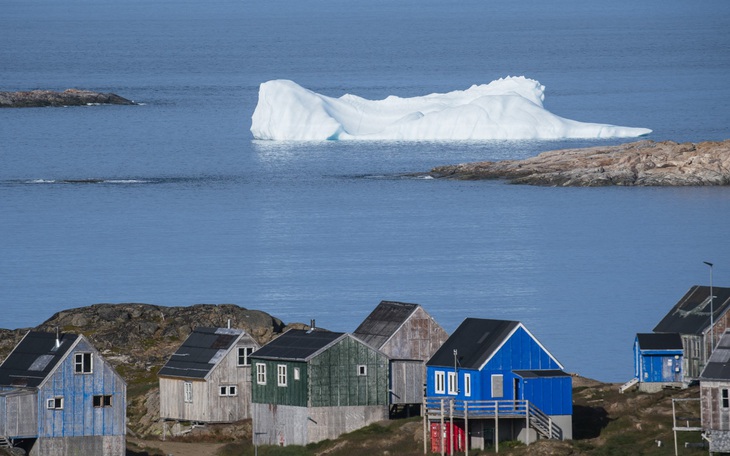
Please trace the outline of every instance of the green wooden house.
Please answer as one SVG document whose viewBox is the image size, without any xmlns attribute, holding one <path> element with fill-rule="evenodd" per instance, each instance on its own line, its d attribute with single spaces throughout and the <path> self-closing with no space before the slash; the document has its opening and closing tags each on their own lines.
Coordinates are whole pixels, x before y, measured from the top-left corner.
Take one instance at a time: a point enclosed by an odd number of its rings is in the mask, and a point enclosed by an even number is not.
<svg viewBox="0 0 730 456">
<path fill-rule="evenodd" d="M 290 330 L 252 354 L 252 411 L 254 444 L 302 445 L 327 439 L 333 439 L 342 434 L 388 418 L 389 359 L 386 355 L 349 334 L 311 329 L 307 330 Z"/>
</svg>

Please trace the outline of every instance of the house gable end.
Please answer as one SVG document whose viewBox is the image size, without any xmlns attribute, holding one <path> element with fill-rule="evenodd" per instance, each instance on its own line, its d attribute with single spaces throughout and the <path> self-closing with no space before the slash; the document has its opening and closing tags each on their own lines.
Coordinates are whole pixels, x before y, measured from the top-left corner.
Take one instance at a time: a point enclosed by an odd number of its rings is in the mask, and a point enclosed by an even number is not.
<svg viewBox="0 0 730 456">
<path fill-rule="evenodd" d="M 519 323 L 502 341 L 498 346 L 479 368 L 479 370 L 497 371 L 555 369 L 564 370 L 563 366 L 539 341 L 523 324 Z"/>
</svg>

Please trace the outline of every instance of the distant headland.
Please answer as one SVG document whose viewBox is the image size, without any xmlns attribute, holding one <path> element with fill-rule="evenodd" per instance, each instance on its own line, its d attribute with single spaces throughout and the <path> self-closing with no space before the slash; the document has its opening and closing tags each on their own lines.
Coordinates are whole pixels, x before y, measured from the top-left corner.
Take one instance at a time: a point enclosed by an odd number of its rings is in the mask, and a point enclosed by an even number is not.
<svg viewBox="0 0 730 456">
<path fill-rule="evenodd" d="M 506 179 L 515 184 L 525 184 L 543 186 L 570 186 L 574 187 L 619 186 L 719 186 L 730 185 L 730 140 L 718 142 L 678 143 L 670 141 L 658 142 L 646 140 L 615 146 L 602 146 L 589 148 L 548 151 L 528 159 L 469 163 L 436 167 L 426 174 L 432 177 L 467 180 L 490 179 Z"/>
<path fill-rule="evenodd" d="M 124 105 L 135 105 L 136 103 L 113 93 L 102 93 L 85 90 L 73 89 L 68 89 L 62 92 L 43 90 L 24 91 L 14 92 L 0 92 L 0 108 L 44 107 L 82 106 L 103 104 Z"/>
</svg>

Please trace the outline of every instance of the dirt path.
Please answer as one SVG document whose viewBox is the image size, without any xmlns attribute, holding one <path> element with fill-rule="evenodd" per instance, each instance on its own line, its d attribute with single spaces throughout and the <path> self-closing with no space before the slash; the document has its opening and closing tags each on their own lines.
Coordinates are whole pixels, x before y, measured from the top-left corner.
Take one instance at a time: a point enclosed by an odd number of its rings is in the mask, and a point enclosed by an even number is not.
<svg viewBox="0 0 730 456">
<path fill-rule="evenodd" d="M 141 448 L 151 449 L 156 448 L 165 455 L 174 456 L 215 456 L 216 453 L 224 444 L 206 443 L 195 443 L 179 442 L 155 440 L 145 440 L 130 438 L 129 441 L 134 443 Z"/>
</svg>

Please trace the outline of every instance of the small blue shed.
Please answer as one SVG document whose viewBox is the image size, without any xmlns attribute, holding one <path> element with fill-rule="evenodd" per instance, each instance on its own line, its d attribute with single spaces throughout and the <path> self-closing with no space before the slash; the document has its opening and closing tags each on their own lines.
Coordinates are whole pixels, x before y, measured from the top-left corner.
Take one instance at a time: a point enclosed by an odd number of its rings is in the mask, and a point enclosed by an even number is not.
<svg viewBox="0 0 730 456">
<path fill-rule="evenodd" d="M 677 333 L 640 333 L 635 336 L 634 351 L 635 377 L 639 383 L 639 389 L 643 391 L 656 391 L 665 386 L 680 386 L 683 381 L 683 345 L 681 335 Z"/>
<path fill-rule="evenodd" d="M 452 415 L 462 413 L 473 446 L 482 447 L 490 442 L 495 443 L 500 440 L 519 439 L 528 443 L 539 437 L 572 439 L 572 377 L 563 370 L 562 365 L 521 322 L 514 321 L 467 318 L 462 323 L 427 363 L 427 408 L 432 419 L 436 418 L 435 407 L 441 408 L 441 399 L 448 399 L 454 408 Z"/>
</svg>

